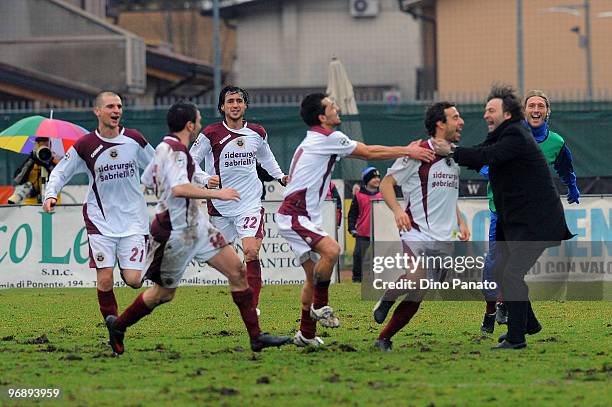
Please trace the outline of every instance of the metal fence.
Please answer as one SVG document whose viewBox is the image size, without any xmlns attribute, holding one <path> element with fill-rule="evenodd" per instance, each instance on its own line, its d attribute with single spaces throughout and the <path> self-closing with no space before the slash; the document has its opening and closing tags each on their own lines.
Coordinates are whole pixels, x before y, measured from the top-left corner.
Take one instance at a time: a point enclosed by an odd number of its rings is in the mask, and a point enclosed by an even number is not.
<svg viewBox="0 0 612 407">
<path fill-rule="evenodd" d="M 397 91 L 391 86 L 355 87 L 355 94 L 358 105 L 394 105 L 400 104 L 404 106 L 425 106 L 436 100 L 448 100 L 456 103 L 465 110 L 481 109 L 487 97 L 487 93 L 454 93 L 444 94 L 436 93 L 418 100 L 405 101 L 394 98 Z M 568 92 L 552 93 L 548 95 L 555 111 L 594 111 L 609 110 L 612 106 L 612 90 L 600 90 L 595 92 L 594 97 L 589 99 L 585 92 Z M 52 109 L 57 112 L 80 111 L 90 111 L 93 106 L 93 99 L 77 99 L 56 103 L 40 101 L 22 100 L 0 100 L 0 113 L 45 113 Z M 297 88 L 295 89 L 259 89 L 249 90 L 250 105 L 260 107 L 269 107 L 298 106 L 305 95 L 314 92 L 325 92 L 325 88 Z M 123 98 L 124 105 L 131 110 L 156 110 L 166 108 L 180 100 L 189 100 L 203 108 L 216 108 L 218 97 L 211 92 L 195 97 L 165 96 L 146 100 L 127 96 Z"/>
</svg>

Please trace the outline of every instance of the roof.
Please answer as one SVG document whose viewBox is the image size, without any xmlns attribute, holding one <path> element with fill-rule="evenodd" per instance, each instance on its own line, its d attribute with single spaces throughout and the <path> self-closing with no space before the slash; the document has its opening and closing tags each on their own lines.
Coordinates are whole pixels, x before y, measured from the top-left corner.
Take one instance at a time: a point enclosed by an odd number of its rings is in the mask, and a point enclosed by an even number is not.
<svg viewBox="0 0 612 407">
<path fill-rule="evenodd" d="M 102 90 L 97 88 L 38 71 L 33 70 L 22 67 L 18 67 L 0 62 L 0 88 L 3 92 L 13 94 L 17 93 L 22 94 L 38 95 L 43 99 L 56 99 L 65 100 L 90 99 Z"/>
<path fill-rule="evenodd" d="M 242 6 L 251 5 L 257 3 L 262 3 L 271 0 L 219 0 L 219 7 L 221 16 L 226 18 L 235 16 L 235 15 Z M 207 16 L 212 15 L 213 5 L 213 0 L 204 0 L 201 5 L 201 14 Z"/>
<path fill-rule="evenodd" d="M 146 61 L 147 69 L 152 68 L 168 72 L 185 77 L 195 75 L 213 76 L 213 67 L 198 59 L 179 54 L 150 47 L 147 47 L 146 54 Z"/>
</svg>

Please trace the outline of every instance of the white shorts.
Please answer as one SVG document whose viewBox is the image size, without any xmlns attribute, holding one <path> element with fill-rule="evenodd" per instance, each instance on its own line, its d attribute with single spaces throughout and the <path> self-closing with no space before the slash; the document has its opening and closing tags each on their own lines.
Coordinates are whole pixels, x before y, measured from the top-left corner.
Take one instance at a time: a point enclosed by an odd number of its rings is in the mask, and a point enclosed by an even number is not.
<svg viewBox="0 0 612 407">
<path fill-rule="evenodd" d="M 328 235 L 321 226 L 314 223 L 306 216 L 277 214 L 276 219 L 279 233 L 283 238 L 287 240 L 296 257 L 301 264 L 310 259 L 317 261 L 318 255 L 314 256 L 312 250 L 319 241 Z"/>
<path fill-rule="evenodd" d="M 422 264 L 426 265 L 425 270 L 427 278 L 437 281 L 443 281 L 447 271 L 438 267 L 431 267 L 432 264 L 440 264 L 433 261 L 436 256 L 444 257 L 452 253 L 453 248 L 451 242 L 447 242 L 437 241 L 417 230 L 413 228 L 408 231 L 400 231 L 400 238 L 402 243 L 403 251 L 410 256 L 419 256 L 424 258 Z"/>
<path fill-rule="evenodd" d="M 404 252 L 410 255 L 414 255 L 418 256 L 424 254 L 424 249 L 428 246 L 428 242 L 433 242 L 434 240 L 421 232 L 417 230 L 414 227 L 407 231 L 399 231 L 400 238 Z"/>
<path fill-rule="evenodd" d="M 210 221 L 223 235 L 227 242 L 234 242 L 237 238 L 242 239 L 246 237 L 255 237 L 261 239 L 264 237 L 264 223 L 263 219 L 264 215 L 264 209 L 262 206 L 261 208 L 248 211 L 236 216 L 229 217 L 221 216 L 210 216 Z"/>
<path fill-rule="evenodd" d="M 146 272 L 143 280 L 148 279 L 165 288 L 177 288 L 186 268 L 193 259 L 204 262 L 218 254 L 221 248 L 227 245 L 226 241 L 219 231 L 207 222 L 189 228 L 177 231 L 172 231 L 167 241 L 160 242 L 150 237 L 148 253 L 146 263 Z"/>
<path fill-rule="evenodd" d="M 92 268 L 113 268 L 118 261 L 120 269 L 128 269 L 143 270 L 145 266 L 147 246 L 146 242 L 148 237 L 144 235 L 132 235 L 124 237 L 109 237 L 99 234 L 88 234 L 90 264 L 88 265 Z"/>
</svg>

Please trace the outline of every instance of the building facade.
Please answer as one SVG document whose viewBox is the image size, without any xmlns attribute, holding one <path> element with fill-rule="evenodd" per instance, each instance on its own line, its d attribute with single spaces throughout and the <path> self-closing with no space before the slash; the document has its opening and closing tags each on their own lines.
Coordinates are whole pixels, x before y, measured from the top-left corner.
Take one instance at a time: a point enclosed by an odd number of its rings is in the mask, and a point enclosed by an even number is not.
<svg viewBox="0 0 612 407">
<path fill-rule="evenodd" d="M 324 89 L 327 82 L 328 64 L 334 56 L 342 61 L 357 92 L 361 88 L 396 89 L 400 91 L 402 101 L 415 100 L 417 70 L 422 66 L 421 33 L 419 22 L 407 14 L 400 12 L 397 0 L 371 0 L 356 2 L 352 0 L 307 0 L 251 1 L 221 3 L 241 4 L 222 8 L 222 17 L 231 20 L 236 30 L 236 59 L 233 70 L 233 78 L 235 82 L 255 92 L 267 90 L 280 92 L 284 89 Z"/>
</svg>

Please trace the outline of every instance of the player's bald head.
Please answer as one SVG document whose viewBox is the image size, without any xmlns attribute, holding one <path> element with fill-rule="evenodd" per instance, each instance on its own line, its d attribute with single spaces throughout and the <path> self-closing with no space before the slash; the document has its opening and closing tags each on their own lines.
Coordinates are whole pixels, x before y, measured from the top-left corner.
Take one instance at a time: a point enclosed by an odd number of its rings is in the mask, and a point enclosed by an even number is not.
<svg viewBox="0 0 612 407">
<path fill-rule="evenodd" d="M 94 107 L 99 107 L 97 108 L 103 107 L 104 103 L 104 98 L 109 97 L 116 97 L 120 98 L 121 97 L 117 94 L 113 92 L 109 91 L 103 91 L 97 95 L 94 101 Z"/>
</svg>

